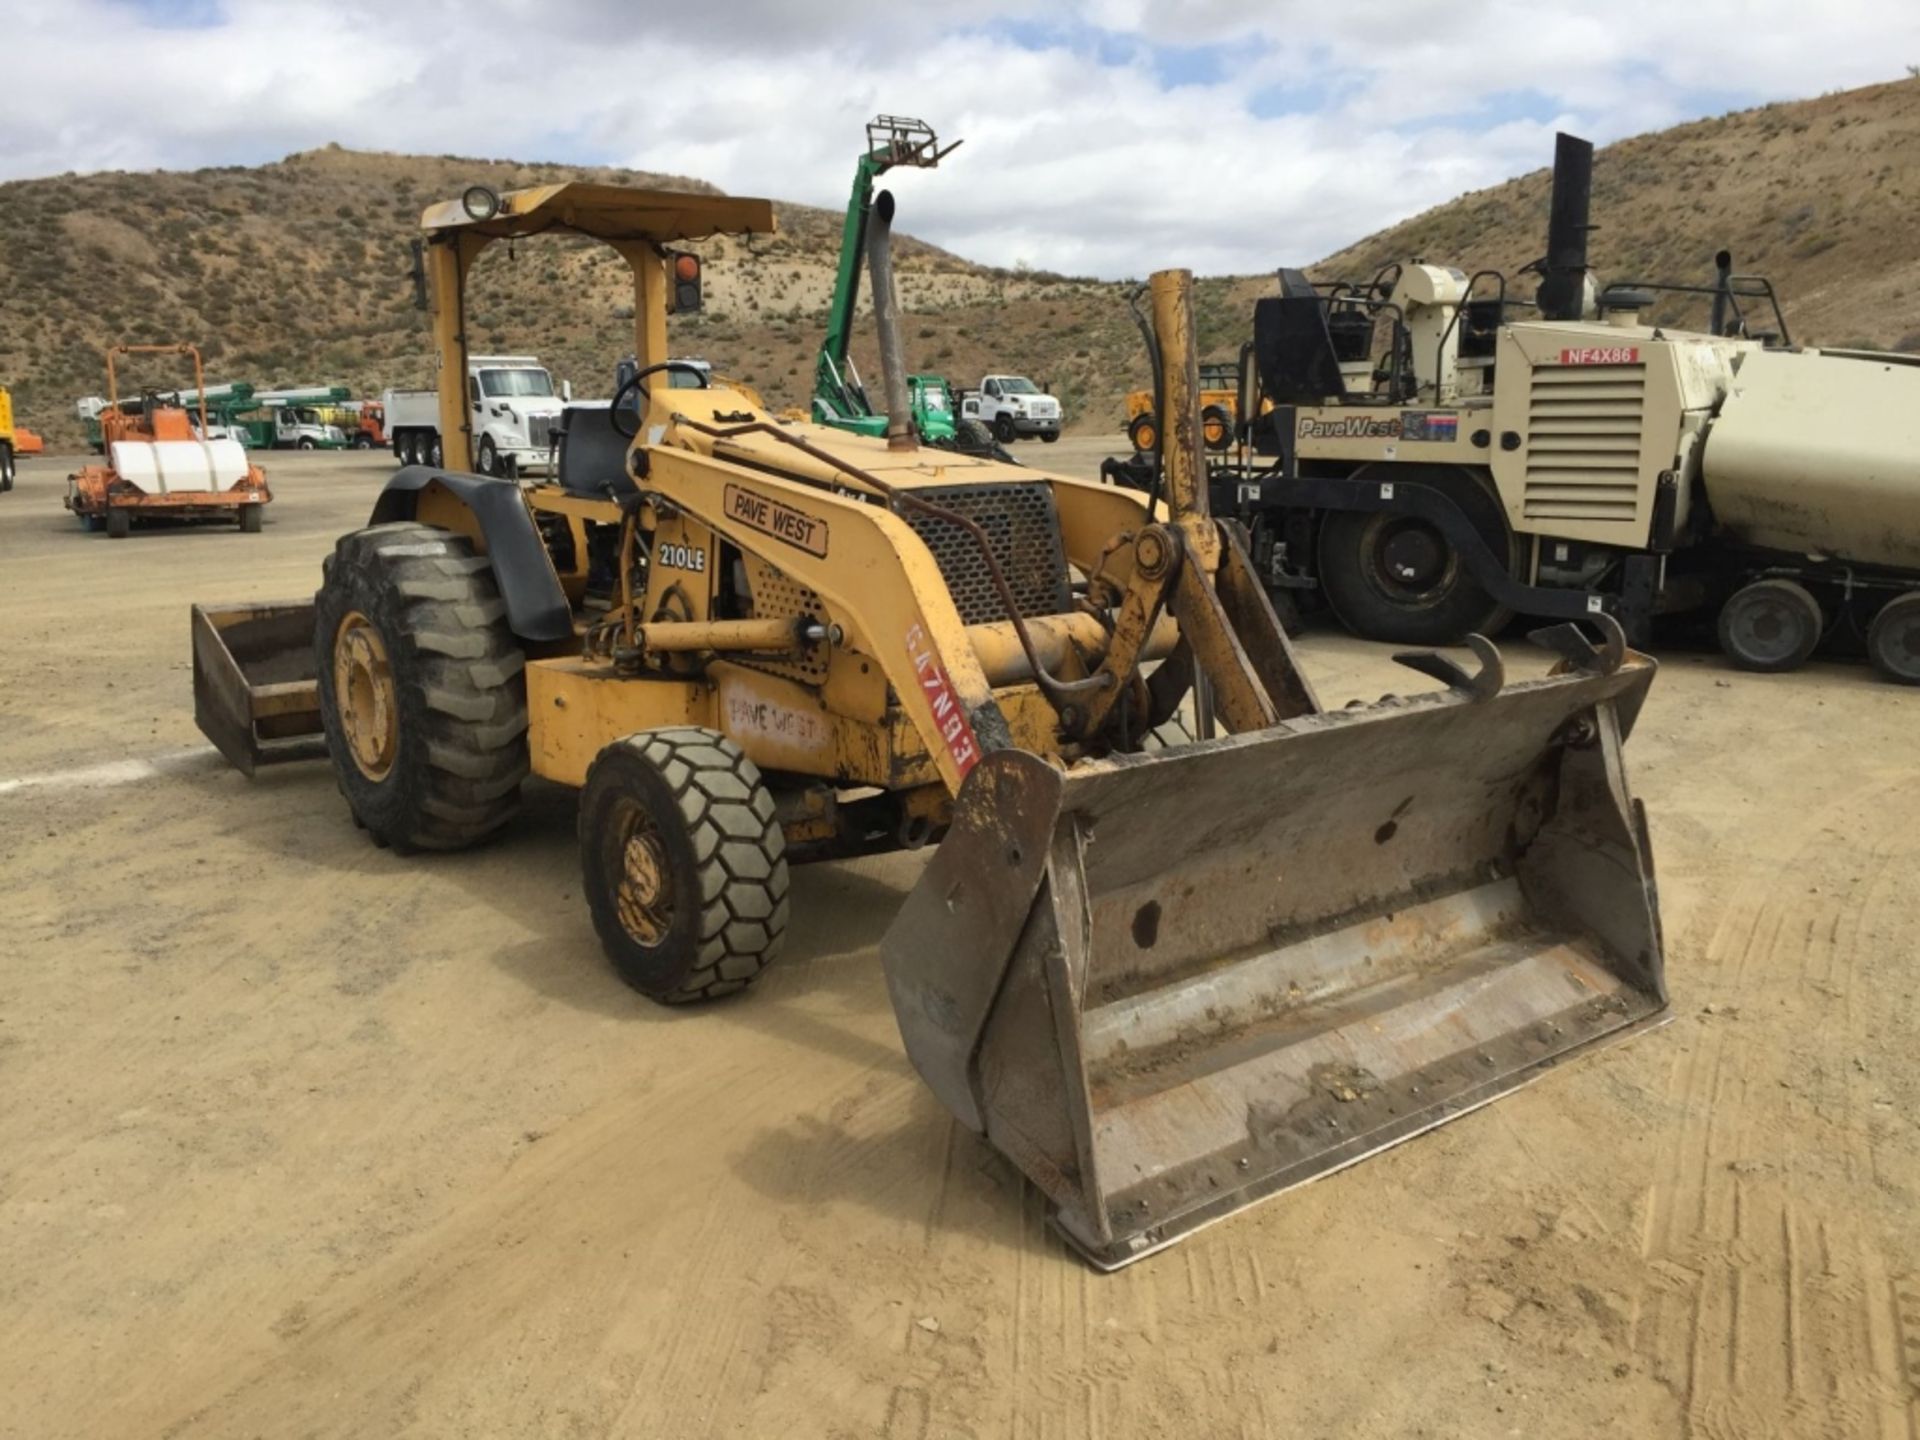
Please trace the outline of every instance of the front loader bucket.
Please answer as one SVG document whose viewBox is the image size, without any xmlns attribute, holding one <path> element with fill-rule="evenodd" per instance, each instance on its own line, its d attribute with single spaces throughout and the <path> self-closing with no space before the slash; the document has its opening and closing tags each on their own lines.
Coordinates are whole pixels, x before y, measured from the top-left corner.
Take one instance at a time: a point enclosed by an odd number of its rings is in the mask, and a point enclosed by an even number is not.
<svg viewBox="0 0 1920 1440">
<path fill-rule="evenodd" d="M 1012 1159 L 1054 1201 L 1058 1228 L 1101 1269 L 1120 1266 L 1269 1195 L 1340 1168 L 1498 1097 L 1575 1052 L 1654 1022 L 1666 1006 L 1656 900 L 1644 821 L 1627 788 L 1620 746 L 1653 676 L 1652 662 L 1632 654 L 1613 673 L 1575 673 L 1514 685 L 1481 698 L 1457 690 L 1296 719 L 1263 731 L 1059 770 L 1017 750 L 987 756 L 962 786 L 952 827 L 882 945 L 890 992 L 910 1059 L 948 1108 Z"/>
<path fill-rule="evenodd" d="M 228 761 L 250 777 L 260 765 L 325 755 L 315 667 L 314 612 L 308 601 L 218 607 L 194 605 L 191 612 L 195 722 Z"/>
</svg>

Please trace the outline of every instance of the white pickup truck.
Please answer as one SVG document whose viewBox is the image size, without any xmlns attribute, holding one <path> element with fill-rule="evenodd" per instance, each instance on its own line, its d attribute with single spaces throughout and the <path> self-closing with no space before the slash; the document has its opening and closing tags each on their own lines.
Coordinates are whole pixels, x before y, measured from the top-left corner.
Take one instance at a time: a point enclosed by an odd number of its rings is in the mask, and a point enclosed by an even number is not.
<svg viewBox="0 0 1920 1440">
<path fill-rule="evenodd" d="M 1016 439 L 1037 436 L 1049 444 L 1060 437 L 1063 411 L 1058 400 L 1028 378 L 1016 375 L 988 375 L 977 389 L 965 392 L 961 404 L 961 418 L 977 419 L 988 426 L 998 441 L 1004 445 Z"/>
<path fill-rule="evenodd" d="M 550 464 L 551 439 L 566 401 L 571 398 L 569 386 L 563 383 L 557 392 L 549 371 L 533 356 L 470 356 L 467 380 L 467 404 L 475 467 L 483 474 L 509 477 Z M 439 403 L 435 390 L 389 390 L 382 393 L 386 427 L 395 457 L 403 464 L 442 465 L 444 453 L 439 424 Z"/>
</svg>

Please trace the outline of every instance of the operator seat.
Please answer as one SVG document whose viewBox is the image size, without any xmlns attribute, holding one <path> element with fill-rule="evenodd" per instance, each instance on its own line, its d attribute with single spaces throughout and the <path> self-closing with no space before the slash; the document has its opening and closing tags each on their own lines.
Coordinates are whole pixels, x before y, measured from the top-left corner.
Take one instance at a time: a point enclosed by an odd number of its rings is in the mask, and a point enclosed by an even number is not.
<svg viewBox="0 0 1920 1440">
<path fill-rule="evenodd" d="M 558 483 L 568 494 L 597 499 L 637 496 L 637 486 L 627 470 L 626 457 L 631 440 L 615 428 L 611 408 L 568 405 L 562 412 L 557 468 Z"/>
</svg>

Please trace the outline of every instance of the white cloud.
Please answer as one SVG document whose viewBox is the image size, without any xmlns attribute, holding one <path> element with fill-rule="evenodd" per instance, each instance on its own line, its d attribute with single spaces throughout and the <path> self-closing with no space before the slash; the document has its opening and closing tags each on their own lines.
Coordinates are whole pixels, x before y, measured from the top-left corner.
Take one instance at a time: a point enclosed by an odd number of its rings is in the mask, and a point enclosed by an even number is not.
<svg viewBox="0 0 1920 1440">
<path fill-rule="evenodd" d="M 1442 11 L 1406 0 L 1252 6 L 1220 0 L 1092 0 L 1072 10 L 982 0 L 966 7 L 919 7 L 854 0 L 814 8 L 771 0 L 638 7 L 612 0 L 430 0 L 400 5 L 359 0 L 230 0 L 204 28 L 165 23 L 187 0 L 80 0 L 0 6 L 11 58 L 0 100 L 0 176 L 253 162 L 335 140 L 352 147 L 619 164 L 700 176 L 733 191 L 838 206 L 866 118 L 880 109 L 921 115 L 966 144 L 937 174 L 895 176 L 905 228 L 974 259 L 1118 277 L 1174 262 L 1216 274 L 1309 260 L 1461 191 L 1547 164 L 1556 124 L 1607 140 L 1722 108 L 1894 78 L 1920 56 L 1920 5 L 1872 0 L 1638 0 L 1542 6 L 1532 0 L 1457 0 Z"/>
</svg>

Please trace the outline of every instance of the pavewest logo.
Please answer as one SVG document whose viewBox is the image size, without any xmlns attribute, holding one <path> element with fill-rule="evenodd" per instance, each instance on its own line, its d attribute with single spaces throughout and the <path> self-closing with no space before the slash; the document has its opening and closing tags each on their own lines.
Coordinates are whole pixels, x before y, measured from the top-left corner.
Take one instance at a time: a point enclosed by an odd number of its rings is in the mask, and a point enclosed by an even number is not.
<svg viewBox="0 0 1920 1440">
<path fill-rule="evenodd" d="M 1302 416 L 1298 428 L 1298 437 L 1304 439 L 1338 439 L 1399 438 L 1401 431 L 1401 421 L 1396 417 L 1347 416 L 1329 420 Z"/>
</svg>

